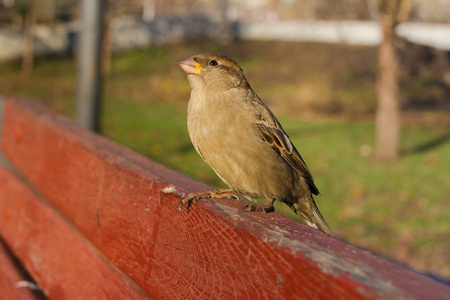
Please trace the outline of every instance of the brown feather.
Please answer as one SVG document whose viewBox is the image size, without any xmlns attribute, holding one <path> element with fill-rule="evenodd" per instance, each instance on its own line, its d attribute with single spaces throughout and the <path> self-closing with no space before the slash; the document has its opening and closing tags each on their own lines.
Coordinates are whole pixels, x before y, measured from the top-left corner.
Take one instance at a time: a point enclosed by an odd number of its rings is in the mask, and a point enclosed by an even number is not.
<svg viewBox="0 0 450 300">
<path fill-rule="evenodd" d="M 249 197 L 262 197 L 271 199 L 262 210 L 270 210 L 275 200 L 284 202 L 294 210 L 309 225 L 330 234 L 331 232 L 319 212 L 312 196 L 319 193 L 312 176 L 305 162 L 272 112 L 253 91 L 237 63 L 226 57 L 209 54 L 200 54 L 184 60 L 179 63 L 187 73 L 192 90 L 188 108 L 188 130 L 193 144 L 204 161 L 208 163 L 220 178 L 235 191 Z"/>
<path fill-rule="evenodd" d="M 319 192 L 318 189 L 315 185 L 313 178 L 306 164 L 301 156 L 288 137 L 281 125 L 270 110 L 259 98 L 255 93 L 255 95 L 253 106 L 259 106 L 259 122 L 255 124 L 263 139 L 275 149 L 300 175 L 305 178 L 313 194 L 318 196 Z"/>
</svg>

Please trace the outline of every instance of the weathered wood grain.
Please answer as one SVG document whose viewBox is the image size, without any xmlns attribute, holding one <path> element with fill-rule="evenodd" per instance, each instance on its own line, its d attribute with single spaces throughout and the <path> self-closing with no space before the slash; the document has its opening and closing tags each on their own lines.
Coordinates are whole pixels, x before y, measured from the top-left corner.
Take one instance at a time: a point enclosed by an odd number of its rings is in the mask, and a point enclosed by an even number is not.
<svg viewBox="0 0 450 300">
<path fill-rule="evenodd" d="M 124 276 L 72 226 L 50 206 L 40 199 L 16 176 L 4 168 L 0 168 L 0 180 L 1 184 L 0 195 L 0 234 L 14 253 L 41 287 L 45 294 L 51 299 L 149 299 L 142 290 L 130 280 Z M 0 293 L 0 299 L 15 299 L 3 296 L 3 289 Z"/>
<path fill-rule="evenodd" d="M 31 101 L 10 98 L 7 104 L 2 135 L 1 148 L 9 160 L 102 252 L 151 296 L 156 299 L 251 299 L 300 298 L 355 299 L 378 298 L 401 299 L 447 299 L 450 288 L 429 278 L 396 265 L 377 256 L 274 213 L 267 214 L 237 213 L 242 204 L 235 200 L 217 200 L 203 201 L 197 206 L 192 207 L 189 216 L 185 210 L 178 212 L 177 205 L 184 193 L 208 189 L 209 187 L 182 176 L 102 137 L 86 131 L 64 118 Z"/>
</svg>

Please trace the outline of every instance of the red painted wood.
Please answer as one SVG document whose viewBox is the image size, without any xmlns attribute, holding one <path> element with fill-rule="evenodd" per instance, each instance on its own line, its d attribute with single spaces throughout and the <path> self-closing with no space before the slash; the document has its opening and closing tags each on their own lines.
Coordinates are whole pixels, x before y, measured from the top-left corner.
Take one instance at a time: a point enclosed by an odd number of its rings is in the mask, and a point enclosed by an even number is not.
<svg viewBox="0 0 450 300">
<path fill-rule="evenodd" d="M 30 281 L 24 276 L 22 271 L 14 260 L 8 252 L 4 245 L 0 241 L 0 299 L 17 300 L 36 300 L 41 299 L 39 296 L 35 295 L 33 291 L 26 287 L 26 283 Z"/>
<path fill-rule="evenodd" d="M 2 187 L 0 191 L 0 234 L 14 253 L 41 287 L 45 294 L 51 299 L 148 299 L 144 292 L 130 280 L 124 276 L 75 229 L 51 207 L 32 193 L 18 178 L 5 168 L 0 168 L 0 180 Z"/>
<path fill-rule="evenodd" d="M 7 104 L 2 136 L 2 150 L 8 158 L 57 208 L 61 210 L 92 243 L 151 296 L 156 299 L 207 299 L 255 298 L 352 299 L 377 298 L 405 299 L 445 299 L 450 292 L 450 288 L 431 279 L 396 265 L 377 256 L 274 213 L 266 214 L 238 213 L 239 202 L 234 200 L 204 201 L 191 209 L 191 213 L 179 212 L 176 207 L 183 193 L 209 188 L 178 174 L 104 138 L 84 130 L 32 101 L 10 99 Z"/>
</svg>

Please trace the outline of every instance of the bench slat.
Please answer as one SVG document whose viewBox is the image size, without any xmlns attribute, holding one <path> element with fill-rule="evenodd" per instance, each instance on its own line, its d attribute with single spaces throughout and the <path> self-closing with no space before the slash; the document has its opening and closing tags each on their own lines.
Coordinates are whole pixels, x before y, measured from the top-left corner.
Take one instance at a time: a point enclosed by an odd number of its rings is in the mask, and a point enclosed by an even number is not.
<svg viewBox="0 0 450 300">
<path fill-rule="evenodd" d="M 387 298 L 432 299 L 444 299 L 450 288 L 429 278 L 396 265 L 370 253 L 328 236 L 316 230 L 273 213 L 267 214 L 237 213 L 242 203 L 235 200 L 203 201 L 197 206 L 192 207 L 189 215 L 176 209 L 183 193 L 208 189 L 208 187 L 178 174 L 104 138 L 84 130 L 66 119 L 33 102 L 19 99 L 11 99 L 7 102 L 1 148 L 7 157 L 91 242 L 153 298 L 283 298 L 296 296 L 306 299 L 324 298 L 343 299 Z"/>
<path fill-rule="evenodd" d="M 125 277 L 75 229 L 52 208 L 39 198 L 15 175 L 5 168 L 0 168 L 0 181 L 2 185 L 0 192 L 0 233 L 11 249 L 33 277 L 39 284 L 46 295 L 52 299 L 148 299 L 144 292 L 131 281 Z"/>
<path fill-rule="evenodd" d="M 37 300 L 42 298 L 34 294 L 34 292 L 27 287 L 28 279 L 24 276 L 22 271 L 15 261 L 13 257 L 10 255 L 2 242 L 0 242 L 0 298 L 4 299 L 13 300 Z"/>
</svg>

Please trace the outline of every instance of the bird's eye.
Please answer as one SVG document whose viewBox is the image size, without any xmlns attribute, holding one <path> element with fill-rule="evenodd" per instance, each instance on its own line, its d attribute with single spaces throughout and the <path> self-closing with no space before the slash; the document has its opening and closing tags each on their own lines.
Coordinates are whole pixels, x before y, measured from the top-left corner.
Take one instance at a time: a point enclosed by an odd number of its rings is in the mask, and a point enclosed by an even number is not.
<svg viewBox="0 0 450 300">
<path fill-rule="evenodd" d="M 218 66 L 218 62 L 215 60 L 211 60 L 210 62 L 209 60 L 209 65 L 212 66 Z"/>
</svg>

